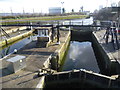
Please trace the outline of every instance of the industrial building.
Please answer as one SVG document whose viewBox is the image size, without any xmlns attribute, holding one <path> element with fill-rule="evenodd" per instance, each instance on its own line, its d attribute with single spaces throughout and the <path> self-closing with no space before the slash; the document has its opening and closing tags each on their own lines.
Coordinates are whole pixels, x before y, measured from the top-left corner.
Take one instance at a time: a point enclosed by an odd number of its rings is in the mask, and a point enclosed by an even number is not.
<svg viewBox="0 0 120 90">
<path fill-rule="evenodd" d="M 57 15 L 62 13 L 62 11 L 61 7 L 50 7 L 49 10 L 49 14 L 52 15 Z"/>
</svg>

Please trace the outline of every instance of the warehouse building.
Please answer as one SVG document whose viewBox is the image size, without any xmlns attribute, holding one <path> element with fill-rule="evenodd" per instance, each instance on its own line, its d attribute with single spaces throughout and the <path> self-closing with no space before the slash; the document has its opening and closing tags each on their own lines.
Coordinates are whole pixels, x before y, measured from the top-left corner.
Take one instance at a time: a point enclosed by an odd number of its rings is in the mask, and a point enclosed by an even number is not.
<svg viewBox="0 0 120 90">
<path fill-rule="evenodd" d="M 52 15 L 62 14 L 62 12 L 61 7 L 50 7 L 49 10 L 49 14 Z"/>
</svg>

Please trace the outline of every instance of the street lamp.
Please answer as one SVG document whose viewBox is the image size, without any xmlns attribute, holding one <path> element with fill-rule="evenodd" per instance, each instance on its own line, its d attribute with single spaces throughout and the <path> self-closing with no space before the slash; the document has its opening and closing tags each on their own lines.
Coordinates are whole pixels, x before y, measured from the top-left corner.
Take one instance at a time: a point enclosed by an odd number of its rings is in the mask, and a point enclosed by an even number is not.
<svg viewBox="0 0 120 90">
<path fill-rule="evenodd" d="M 120 14 L 119 16 L 120 12 L 120 7 L 118 5 L 118 28 L 119 30 L 120 20 Z"/>
<path fill-rule="evenodd" d="M 64 13 L 64 9 L 63 6 L 64 2 L 61 2 L 62 6 L 62 13 Z"/>
</svg>

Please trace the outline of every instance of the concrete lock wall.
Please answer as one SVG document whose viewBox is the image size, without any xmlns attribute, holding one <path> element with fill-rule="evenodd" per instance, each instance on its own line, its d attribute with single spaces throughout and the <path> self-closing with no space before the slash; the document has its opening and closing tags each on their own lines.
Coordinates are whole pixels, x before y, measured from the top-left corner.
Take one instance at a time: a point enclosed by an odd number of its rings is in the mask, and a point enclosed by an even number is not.
<svg viewBox="0 0 120 90">
<path fill-rule="evenodd" d="M 110 75 L 111 71 L 111 65 L 112 65 L 110 60 L 107 54 L 100 44 L 99 43 L 96 38 L 94 34 L 90 31 L 71 31 L 71 40 L 83 42 L 81 41 L 88 41 L 92 42 L 92 46 L 97 60 L 98 64 L 99 67 L 101 72 L 99 72 L 106 75 Z M 58 52 L 57 50 L 53 56 L 52 55 L 51 63 L 52 69 L 57 70 L 57 68 L 61 66 L 62 65 L 60 64 L 64 62 L 62 61 L 64 57 L 66 51 L 68 47 L 70 40 L 70 36 L 69 36 L 62 47 L 61 46 L 61 50 L 60 48 Z"/>
<path fill-rule="evenodd" d="M 120 64 L 115 60 L 111 62 L 111 71 L 110 71 L 112 75 L 117 75 L 118 74 L 119 76 L 120 72 Z"/>
<path fill-rule="evenodd" d="M 113 58 L 112 54 L 107 52 L 104 48 L 101 43 L 98 42 L 99 39 L 96 35 L 94 31 L 92 34 L 93 42 L 94 40 L 93 45 L 96 56 L 96 57 L 98 61 L 98 65 L 99 63 L 100 69 L 103 71 L 101 73 L 108 75 L 115 75 L 120 74 L 120 69 L 119 71 L 120 66 L 118 62 L 115 60 L 113 60 L 114 56 Z M 100 54 L 98 53 L 96 52 L 100 52 Z M 102 61 L 102 65 L 101 63 Z"/>
<path fill-rule="evenodd" d="M 71 38 L 69 34 L 68 37 L 67 37 L 64 44 L 62 44 L 61 48 L 54 53 L 56 54 L 52 55 L 45 63 L 47 64 L 45 65 L 48 69 L 49 65 L 50 62 L 51 64 L 52 69 L 58 70 L 58 66 L 59 68 L 62 62 L 63 64 L 63 59 L 66 51 L 69 45 L 70 40 L 85 41 L 90 41 L 92 42 L 92 46 L 94 50 L 96 57 L 98 61 L 99 67 L 101 71 L 102 74 L 94 73 L 90 71 L 83 70 L 77 71 L 57 72 L 59 73 L 51 74 L 46 76 L 42 76 L 45 78 L 42 81 L 42 88 L 56 87 L 67 87 L 69 84 L 69 87 L 73 87 L 74 86 L 79 87 L 79 85 L 85 85 L 89 83 L 90 85 L 91 83 L 90 88 L 91 86 L 96 87 L 108 87 L 106 88 L 113 87 L 117 87 L 120 85 L 116 84 L 117 81 L 115 79 L 108 76 L 102 75 L 103 74 L 109 74 L 110 69 L 111 65 L 109 58 L 104 50 L 97 40 L 95 36 L 91 31 L 87 32 L 75 31 L 71 31 Z"/>
<path fill-rule="evenodd" d="M 45 90 L 47 88 L 69 88 L 67 87 L 72 88 L 74 87 L 79 88 L 85 87 L 92 88 L 90 87 L 97 88 L 119 88 L 119 81 L 116 80 L 116 78 L 112 78 L 108 76 L 105 76 L 110 74 L 111 62 L 105 51 L 102 47 L 97 40 L 95 36 L 92 32 L 86 32 L 76 31 L 72 31 L 71 38 L 72 36 L 71 40 L 86 41 L 90 41 L 92 42 L 92 46 L 94 50 L 96 57 L 98 61 L 99 67 L 101 70 L 101 72 L 99 72 L 103 74 L 93 73 L 95 72 L 84 70 L 76 70 L 70 71 L 60 72 L 50 75 L 45 76 L 44 81 L 44 86 Z M 101 75 L 104 74 L 106 75 Z"/>
<path fill-rule="evenodd" d="M 52 57 L 50 61 L 51 63 L 51 68 L 55 70 L 59 70 L 59 69 L 64 61 L 63 60 L 64 56 L 65 58 L 65 54 L 69 45 L 70 41 L 70 36 L 71 38 L 70 33 L 70 31 L 68 35 L 67 37 L 68 38 L 66 38 L 64 43 L 61 43 L 61 47 L 60 45 L 59 49 L 56 50 L 54 54 L 53 56 L 52 54 Z"/>
<path fill-rule="evenodd" d="M 95 54 L 96 60 L 97 58 L 98 65 L 100 69 L 101 72 L 100 73 L 107 75 L 111 74 L 110 73 L 111 62 L 107 54 L 103 48 L 102 47 L 97 40 L 95 35 L 94 35 L 92 31 L 72 31 L 72 33 L 71 37 L 72 35 L 71 40 L 75 41 L 74 40 L 82 42 L 83 41 L 88 41 L 92 42 L 92 46 Z"/>
<path fill-rule="evenodd" d="M 102 46 L 101 46 L 97 40 L 97 39 L 94 33 L 92 33 L 92 39 L 93 47 L 95 54 L 99 67 L 101 71 L 100 73 L 107 75 L 110 75 L 111 62 L 106 52 Z"/>
<path fill-rule="evenodd" d="M 63 62 L 63 59 L 65 55 L 66 51 L 68 48 L 70 42 L 71 34 L 69 31 L 69 35 L 68 33 L 66 40 L 65 38 L 65 42 L 61 42 L 60 46 L 59 47 L 55 52 L 55 53 L 50 55 L 46 61 L 44 62 L 43 67 L 44 68 L 49 69 L 47 68 L 53 69 L 57 71 L 58 71 L 59 68 Z M 40 80 L 40 81 L 36 87 L 37 88 L 44 88 L 45 86 L 45 82 L 46 84 L 45 80 L 45 76 L 42 76 Z"/>
</svg>

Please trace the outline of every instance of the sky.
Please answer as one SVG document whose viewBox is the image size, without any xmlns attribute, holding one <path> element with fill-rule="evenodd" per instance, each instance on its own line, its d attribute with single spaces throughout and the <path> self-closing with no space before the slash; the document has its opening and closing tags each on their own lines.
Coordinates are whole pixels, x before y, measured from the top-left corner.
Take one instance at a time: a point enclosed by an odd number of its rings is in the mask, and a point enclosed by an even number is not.
<svg viewBox="0 0 120 90">
<path fill-rule="evenodd" d="M 0 0 L 0 13 L 11 13 L 11 11 L 14 13 L 22 13 L 24 9 L 25 14 L 26 13 L 34 12 L 39 13 L 48 13 L 49 6 L 50 7 L 64 7 L 66 11 L 67 12 L 71 12 L 71 11 L 73 8 L 75 12 L 78 12 L 79 11 L 81 6 L 83 6 L 83 8 L 84 10 L 93 12 L 96 8 L 98 10 L 100 6 L 104 7 L 112 5 L 110 4 L 113 3 L 118 3 L 118 1 L 120 1 L 120 0 L 4 0 Z M 60 2 L 64 2 L 63 4 Z"/>
</svg>

